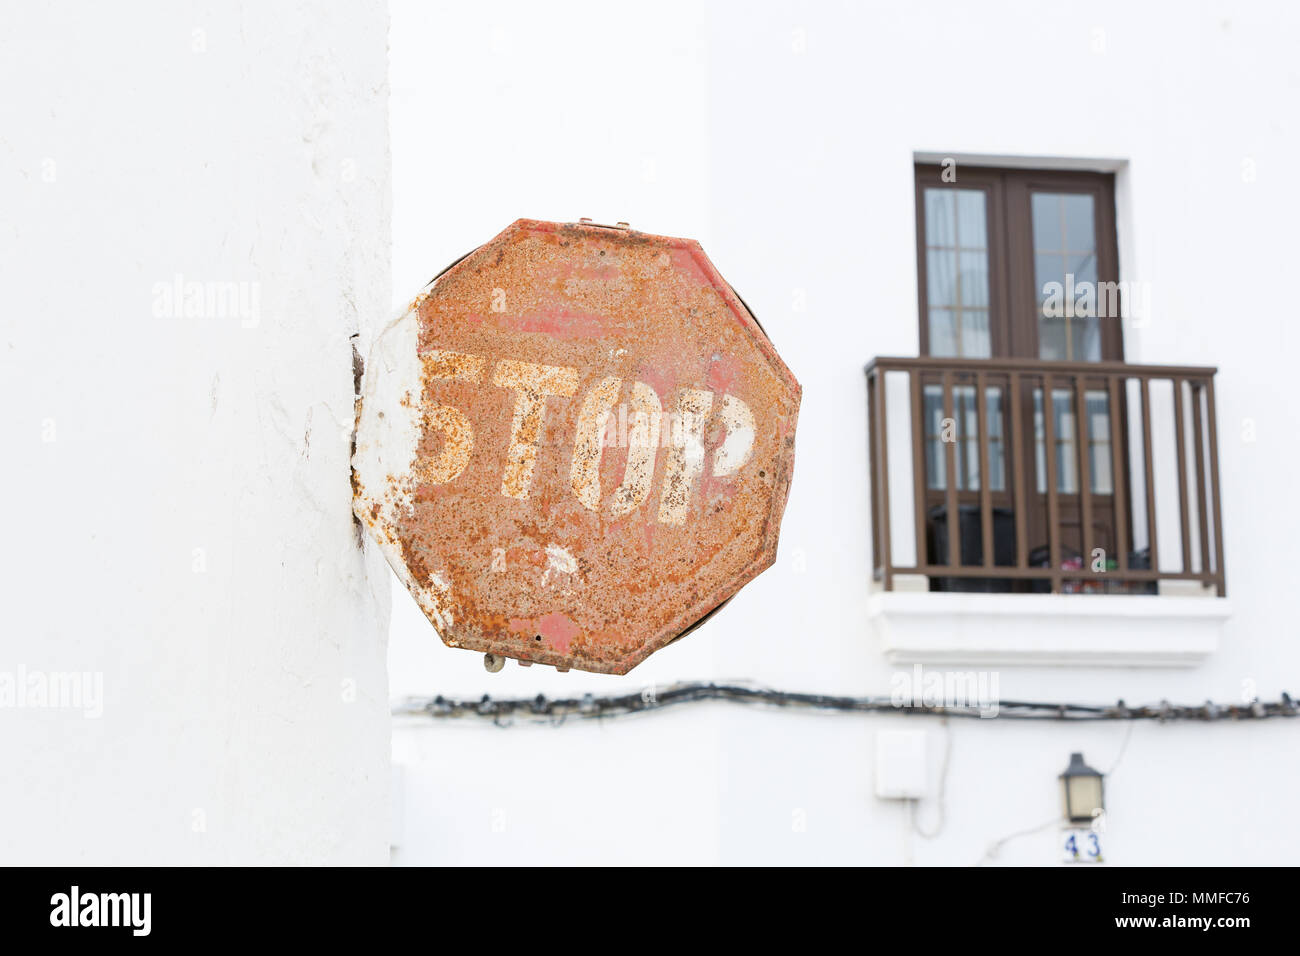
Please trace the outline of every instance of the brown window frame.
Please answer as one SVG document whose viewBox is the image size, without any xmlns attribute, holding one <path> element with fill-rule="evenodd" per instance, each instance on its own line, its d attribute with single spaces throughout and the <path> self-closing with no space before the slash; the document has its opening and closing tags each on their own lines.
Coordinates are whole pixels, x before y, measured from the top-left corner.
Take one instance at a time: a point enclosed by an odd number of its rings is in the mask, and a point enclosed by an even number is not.
<svg viewBox="0 0 1300 956">
<path fill-rule="evenodd" d="M 927 188 L 978 189 L 985 192 L 988 259 L 990 348 L 992 358 L 1039 358 L 1039 306 L 1036 287 L 1030 196 L 1035 190 L 1084 193 L 1094 196 L 1094 233 L 1097 244 L 1097 282 L 1118 282 L 1118 262 L 1113 173 L 974 166 L 960 163 L 953 167 L 954 181 L 944 182 L 945 166 L 933 164 L 915 164 L 916 239 L 917 243 L 919 355 L 930 356 L 926 226 L 924 194 Z M 1101 318 L 1101 361 L 1124 361 L 1121 323 L 1117 317 Z"/>
</svg>

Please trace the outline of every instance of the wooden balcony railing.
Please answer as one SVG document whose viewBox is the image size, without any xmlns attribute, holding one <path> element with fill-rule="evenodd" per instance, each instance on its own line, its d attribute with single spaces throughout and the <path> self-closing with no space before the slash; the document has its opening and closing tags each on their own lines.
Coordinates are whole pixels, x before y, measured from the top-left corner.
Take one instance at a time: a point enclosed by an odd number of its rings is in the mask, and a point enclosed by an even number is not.
<svg viewBox="0 0 1300 956">
<path fill-rule="evenodd" d="M 1014 359 L 877 358 L 867 367 L 874 577 L 884 589 L 1143 594 L 1186 592 L 1225 594 L 1213 368 L 1143 366 L 1112 362 L 1082 364 Z"/>
</svg>

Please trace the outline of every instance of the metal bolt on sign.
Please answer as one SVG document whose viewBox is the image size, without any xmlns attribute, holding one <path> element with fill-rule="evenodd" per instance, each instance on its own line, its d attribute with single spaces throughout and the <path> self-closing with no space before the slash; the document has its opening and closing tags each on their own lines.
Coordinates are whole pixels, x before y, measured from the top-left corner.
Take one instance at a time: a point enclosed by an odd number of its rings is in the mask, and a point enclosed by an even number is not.
<svg viewBox="0 0 1300 956">
<path fill-rule="evenodd" d="M 439 275 L 378 338 L 366 363 L 358 409 L 353 474 L 355 511 L 446 645 L 484 652 L 489 671 L 507 659 L 620 675 L 700 623 L 773 562 L 792 473 L 800 386 L 749 311 L 693 240 L 647 235 L 619 226 L 520 220 Z"/>
</svg>

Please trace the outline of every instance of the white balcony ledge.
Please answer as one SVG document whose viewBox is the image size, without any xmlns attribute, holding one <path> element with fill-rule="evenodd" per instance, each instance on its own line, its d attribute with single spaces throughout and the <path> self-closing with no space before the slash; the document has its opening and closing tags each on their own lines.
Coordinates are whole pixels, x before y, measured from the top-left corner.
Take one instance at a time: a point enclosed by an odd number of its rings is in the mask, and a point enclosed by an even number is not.
<svg viewBox="0 0 1300 956">
<path fill-rule="evenodd" d="M 1208 596 L 1055 594 L 983 594 L 895 591 L 874 593 L 869 602 L 869 618 L 890 663 L 1122 667 L 1194 667 L 1215 651 L 1224 623 L 1231 613 L 1228 599 Z"/>
</svg>

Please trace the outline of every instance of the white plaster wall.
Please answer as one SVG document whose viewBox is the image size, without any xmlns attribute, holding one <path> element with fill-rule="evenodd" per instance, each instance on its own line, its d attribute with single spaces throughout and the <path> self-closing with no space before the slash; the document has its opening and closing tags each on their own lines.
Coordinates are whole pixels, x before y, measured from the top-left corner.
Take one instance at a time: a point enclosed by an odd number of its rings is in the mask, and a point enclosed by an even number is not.
<svg viewBox="0 0 1300 956">
<path fill-rule="evenodd" d="M 1218 652 L 1197 669 L 1001 668 L 1001 697 L 1089 702 L 1230 701 L 1300 689 L 1300 640 L 1293 610 L 1296 520 L 1275 499 L 1297 468 L 1293 377 L 1299 346 L 1281 290 L 1294 266 L 1299 201 L 1289 175 L 1300 141 L 1293 46 L 1300 15 L 1285 2 L 996 4 L 660 3 L 650 12 L 574 2 L 564 15 L 524 3 L 430 6 L 394 3 L 393 64 L 396 300 L 518 216 L 627 222 L 647 231 L 695 237 L 755 310 L 804 386 L 796 471 L 778 562 L 707 626 L 621 679 L 514 666 L 486 675 L 478 655 L 443 648 L 405 594 L 396 595 L 390 669 L 393 694 L 614 692 L 677 679 L 748 678 L 784 688 L 887 695 L 891 673 L 866 616 L 869 530 L 864 364 L 874 356 L 917 354 L 913 154 L 1102 158 L 1117 168 L 1122 276 L 1152 283 L 1154 313 L 1144 327 L 1125 329 L 1129 361 L 1216 365 L 1227 567 L 1233 611 Z M 508 729 L 401 721 L 393 745 L 405 782 L 397 863 L 539 861 L 976 863 L 990 842 L 1058 814 L 1057 776 L 1075 749 L 1104 771 L 1124 752 L 1108 782 L 1109 856 L 1114 863 L 1284 863 L 1300 851 L 1293 801 L 1297 723 L 1136 726 L 1123 750 L 1128 725 L 954 722 L 944 830 L 933 841 L 908 836 L 903 806 L 872 798 L 873 734 L 911 718 L 798 716 L 714 705 L 603 725 Z M 1007 844 L 1000 862 L 1055 863 L 1055 834 L 1049 831 Z M 945 728 L 926 721 L 935 780 Z M 919 809 L 927 828 L 938 810 L 931 799 Z"/>
<path fill-rule="evenodd" d="M 350 4 L 6 4 L 0 14 L 0 288 L 0 413 L 6 448 L 5 624 L 0 629 L 0 672 L 65 670 L 103 674 L 102 716 L 91 720 L 74 710 L 0 708 L 0 747 L 7 773 L 0 794 L 0 863 L 381 863 L 387 860 L 390 738 L 384 654 L 391 593 L 386 568 L 354 535 L 348 470 L 353 387 L 349 336 L 384 319 L 390 298 L 386 43 L 389 16 L 382 0 Z M 156 283 L 171 284 L 178 273 L 187 281 L 255 283 L 259 309 L 234 316 L 155 315 Z"/>
</svg>

